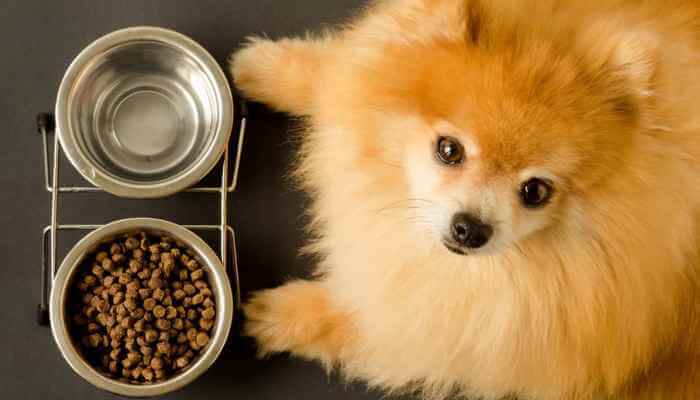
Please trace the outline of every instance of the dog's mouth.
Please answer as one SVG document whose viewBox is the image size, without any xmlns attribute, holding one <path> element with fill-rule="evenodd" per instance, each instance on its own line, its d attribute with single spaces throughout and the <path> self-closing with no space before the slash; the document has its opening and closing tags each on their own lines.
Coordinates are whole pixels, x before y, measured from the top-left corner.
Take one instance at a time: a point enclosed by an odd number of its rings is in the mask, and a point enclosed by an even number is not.
<svg viewBox="0 0 700 400">
<path fill-rule="evenodd" d="M 446 240 L 443 240 L 443 243 L 446 248 L 450 251 L 455 254 L 462 255 L 468 255 L 468 254 L 465 249 L 457 245 Z"/>
</svg>

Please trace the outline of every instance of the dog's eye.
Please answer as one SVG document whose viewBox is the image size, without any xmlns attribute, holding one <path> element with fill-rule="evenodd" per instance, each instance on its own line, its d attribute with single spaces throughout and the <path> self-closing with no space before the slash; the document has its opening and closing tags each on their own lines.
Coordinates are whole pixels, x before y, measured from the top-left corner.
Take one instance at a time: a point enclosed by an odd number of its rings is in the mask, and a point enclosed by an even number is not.
<svg viewBox="0 0 700 400">
<path fill-rule="evenodd" d="M 520 194 L 522 202 L 526 207 L 533 208 L 540 207 L 546 204 L 552 195 L 552 185 L 550 182 L 537 178 L 531 178 L 522 185 Z"/>
<path fill-rule="evenodd" d="M 441 137 L 438 139 L 436 152 L 438 159 L 443 163 L 449 165 L 455 165 L 461 163 L 464 158 L 464 149 L 460 142 L 456 139 L 449 137 Z"/>
</svg>

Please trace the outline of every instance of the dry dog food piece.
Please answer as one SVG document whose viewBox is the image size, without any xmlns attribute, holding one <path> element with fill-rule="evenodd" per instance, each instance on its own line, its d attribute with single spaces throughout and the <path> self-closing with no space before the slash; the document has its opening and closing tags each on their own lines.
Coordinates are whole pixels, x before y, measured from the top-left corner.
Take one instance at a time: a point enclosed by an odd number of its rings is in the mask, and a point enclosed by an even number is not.
<svg viewBox="0 0 700 400">
<path fill-rule="evenodd" d="M 153 357 L 150 363 L 150 367 L 154 370 L 159 370 L 163 368 L 164 367 L 164 363 L 162 359 L 158 357 Z"/>
<path fill-rule="evenodd" d="M 128 237 L 124 243 L 124 247 L 128 250 L 132 250 L 137 249 L 140 243 L 135 237 L 131 236 L 129 237 Z"/>
<path fill-rule="evenodd" d="M 157 303 L 158 302 L 154 299 L 152 298 L 148 298 L 143 301 L 143 306 L 146 311 L 152 311 L 155 307 Z"/>
<path fill-rule="evenodd" d="M 94 264 L 92 267 L 92 271 L 91 269 L 92 274 L 101 279 L 104 274 L 104 269 L 98 264 Z"/>
<path fill-rule="evenodd" d="M 192 281 L 197 281 L 201 279 L 203 277 L 204 273 L 203 269 L 200 268 L 192 272 L 190 275 Z"/>
<path fill-rule="evenodd" d="M 133 258 L 129 261 L 129 270 L 133 273 L 137 273 L 143 269 L 143 264 L 139 259 Z"/>
<path fill-rule="evenodd" d="M 145 333 L 144 335 L 146 342 L 151 343 L 155 342 L 156 341 L 158 337 L 158 333 L 157 331 L 152 329 L 148 329 Z"/>
<path fill-rule="evenodd" d="M 162 302 L 165 296 L 165 292 L 160 288 L 155 288 L 157 289 L 153 290 L 152 297 L 157 301 Z"/>
<path fill-rule="evenodd" d="M 144 258 L 145 254 L 143 250 L 139 248 L 137 248 L 132 251 L 132 259 L 137 260 L 142 262 Z"/>
<path fill-rule="evenodd" d="M 197 305 L 203 303 L 204 299 L 204 297 L 201 293 L 192 297 L 192 304 Z"/>
<path fill-rule="evenodd" d="M 213 306 L 211 307 L 209 307 L 202 311 L 201 314 L 204 319 L 209 320 L 213 319 L 215 315 L 215 311 Z"/>
<path fill-rule="evenodd" d="M 153 313 L 156 318 L 162 318 L 164 317 L 166 313 L 166 310 L 163 306 L 159 305 L 158 305 L 153 308 Z"/>
<path fill-rule="evenodd" d="M 152 237 L 142 232 L 125 235 L 105 245 L 87 256 L 70 295 L 69 313 L 71 324 L 71 332 L 88 362 L 113 378 L 137 384 L 161 381 L 191 364 L 197 355 L 207 348 L 216 313 L 213 295 L 208 283 L 205 269 L 199 262 L 194 251 L 168 237 Z"/>
<path fill-rule="evenodd" d="M 124 253 L 123 252 L 122 246 L 118 243 L 117 244 L 116 242 L 112 244 L 110 248 L 110 254 L 112 255 Z"/>
<path fill-rule="evenodd" d="M 157 344 L 157 350 L 159 354 L 162 354 L 166 356 L 166 357 L 170 356 L 170 355 L 172 351 L 172 346 L 169 342 L 165 341 L 162 341 Z"/>
<path fill-rule="evenodd" d="M 207 345 L 209 341 L 209 337 L 207 333 L 205 332 L 201 332 L 196 335 L 195 341 L 199 348 L 206 346 Z"/>
<path fill-rule="evenodd" d="M 202 318 L 199 321 L 199 326 L 203 329 L 207 331 L 211 330 L 214 324 L 214 322 L 213 320 L 209 320 Z"/>
<path fill-rule="evenodd" d="M 154 373 L 152 369 L 148 368 L 144 368 L 146 369 L 143 369 L 142 374 L 143 378 L 147 381 L 152 381 L 154 377 Z"/>
<path fill-rule="evenodd" d="M 186 292 L 182 289 L 178 289 L 173 293 L 173 296 L 177 302 L 185 298 L 186 296 Z"/>
<path fill-rule="evenodd" d="M 133 327 L 135 322 L 133 317 L 124 317 L 120 323 L 121 326 L 126 329 L 129 328 Z"/>
<path fill-rule="evenodd" d="M 168 331 L 170 328 L 171 324 L 169 320 L 163 319 L 158 319 L 155 324 L 158 329 L 162 331 Z"/>
<path fill-rule="evenodd" d="M 143 319 L 145 316 L 145 311 L 144 309 L 139 307 L 132 311 L 131 312 L 131 316 L 135 318 L 136 319 Z"/>
<path fill-rule="evenodd" d="M 155 290 L 163 287 L 163 281 L 157 277 L 153 277 L 153 273 L 152 276 L 150 280 L 148 282 L 148 287 Z"/>
<path fill-rule="evenodd" d="M 195 260 L 191 259 L 193 260 L 189 260 L 186 265 L 187 269 L 192 272 L 193 271 L 197 270 L 199 267 L 199 263 Z"/>
<path fill-rule="evenodd" d="M 131 377 L 134 379 L 138 379 L 141 375 L 143 369 L 142 368 L 137 366 L 137 367 L 132 370 L 131 373 Z"/>
<path fill-rule="evenodd" d="M 175 307 L 171 305 L 168 305 L 166 311 L 166 318 L 169 319 L 174 319 L 177 317 L 178 313 Z"/>
<path fill-rule="evenodd" d="M 151 289 L 145 288 L 140 288 L 142 289 L 138 289 L 139 297 L 142 299 L 140 300 L 144 300 L 150 296 L 152 292 Z"/>
<path fill-rule="evenodd" d="M 124 299 L 124 293 L 122 292 L 118 292 L 114 295 L 113 300 L 113 304 L 117 305 L 121 303 Z"/>
<path fill-rule="evenodd" d="M 125 296 L 126 298 L 135 299 L 139 297 L 138 291 L 136 289 L 132 288 L 127 288 Z"/>
<path fill-rule="evenodd" d="M 189 363 L 189 359 L 187 357 L 183 356 L 184 357 L 179 357 L 176 361 L 176 368 L 182 368 L 186 367 Z"/>
<path fill-rule="evenodd" d="M 143 319 L 147 322 L 153 322 L 153 316 L 151 312 L 146 311 L 143 317 Z"/>
<path fill-rule="evenodd" d="M 185 327 L 185 322 L 181 319 L 183 318 L 175 318 L 175 320 L 173 322 L 173 329 L 180 331 Z"/>
</svg>

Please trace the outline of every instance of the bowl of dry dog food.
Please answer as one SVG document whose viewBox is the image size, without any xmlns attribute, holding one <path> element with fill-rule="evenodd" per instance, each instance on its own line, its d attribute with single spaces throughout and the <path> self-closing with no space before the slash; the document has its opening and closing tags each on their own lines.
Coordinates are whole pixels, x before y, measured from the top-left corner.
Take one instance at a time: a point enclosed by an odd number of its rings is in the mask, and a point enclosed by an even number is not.
<svg viewBox="0 0 700 400">
<path fill-rule="evenodd" d="M 217 255 L 200 237 L 182 226 L 158 219 L 134 218 L 113 222 L 86 235 L 66 256 L 56 275 L 50 298 L 50 317 L 53 336 L 64 358 L 75 372 L 97 387 L 120 395 L 142 397 L 159 395 L 176 390 L 193 381 L 212 365 L 222 350 L 230 330 L 233 317 L 233 298 L 228 278 Z"/>
</svg>

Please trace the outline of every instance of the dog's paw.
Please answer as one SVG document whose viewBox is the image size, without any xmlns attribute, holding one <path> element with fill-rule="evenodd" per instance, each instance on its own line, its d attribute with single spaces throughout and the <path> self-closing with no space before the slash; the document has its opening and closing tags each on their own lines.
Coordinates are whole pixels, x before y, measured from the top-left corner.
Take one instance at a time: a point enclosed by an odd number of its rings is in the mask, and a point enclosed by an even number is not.
<svg viewBox="0 0 700 400">
<path fill-rule="evenodd" d="M 326 364 L 337 358 L 339 350 L 347 343 L 348 329 L 347 317 L 330 307 L 326 289 L 316 282 L 304 281 L 295 281 L 274 289 L 256 292 L 248 303 L 244 307 L 246 322 L 244 326 L 244 334 L 257 340 L 259 357 L 273 353 L 288 352 L 304 357 L 321 360 Z"/>
<path fill-rule="evenodd" d="M 255 339 L 258 346 L 258 355 L 261 357 L 273 353 L 283 352 L 289 350 L 290 345 L 288 337 L 291 322 L 283 313 L 282 297 L 286 297 L 282 291 L 278 289 L 266 290 L 255 293 L 250 301 L 244 307 L 244 311 L 246 319 L 244 327 L 244 334 Z"/>
<path fill-rule="evenodd" d="M 274 83 L 269 81 L 272 77 L 270 75 L 276 67 L 277 60 L 282 52 L 277 43 L 273 41 L 255 37 L 249 39 L 247 43 L 243 48 L 232 54 L 229 58 L 229 65 L 235 85 L 247 98 L 258 100 L 264 100 L 272 89 L 270 88 Z"/>
</svg>

